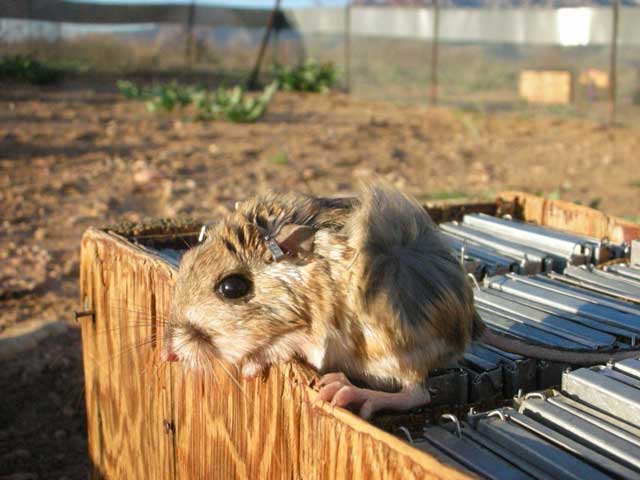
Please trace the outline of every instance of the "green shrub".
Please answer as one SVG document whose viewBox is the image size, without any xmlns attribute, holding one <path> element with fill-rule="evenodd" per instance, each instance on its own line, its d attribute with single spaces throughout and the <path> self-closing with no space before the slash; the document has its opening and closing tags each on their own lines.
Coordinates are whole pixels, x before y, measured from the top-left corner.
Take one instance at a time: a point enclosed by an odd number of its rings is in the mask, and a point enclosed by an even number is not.
<svg viewBox="0 0 640 480">
<path fill-rule="evenodd" d="M 239 86 L 229 89 L 220 88 L 213 95 L 205 94 L 201 97 L 197 103 L 199 113 L 198 117 L 203 120 L 218 119 L 226 119 L 235 122 L 243 122 L 241 123 L 253 122 L 260 118 L 265 112 L 268 105 L 276 92 L 278 88 L 278 83 L 272 82 L 260 95 L 252 97 L 247 97 L 243 88 Z"/>
<path fill-rule="evenodd" d="M 0 79 L 24 81 L 38 85 L 44 85 L 56 82 L 62 77 L 62 71 L 23 55 L 14 55 L 12 56 L 6 56 L 0 59 Z"/>
<path fill-rule="evenodd" d="M 204 90 L 199 87 L 178 84 L 174 81 L 166 85 L 157 85 L 153 87 L 147 98 L 146 105 L 147 109 L 151 112 L 164 111 L 171 112 L 177 107 L 184 107 L 195 102 L 199 95 L 203 94 Z"/>
<path fill-rule="evenodd" d="M 275 154 L 270 156 L 267 160 L 270 164 L 277 165 L 286 165 L 290 164 L 288 155 L 284 152 L 279 152 Z"/>
<path fill-rule="evenodd" d="M 140 87 L 134 83 L 130 81 L 126 80 L 117 80 L 117 87 L 120 92 L 124 97 L 128 99 L 139 100 L 145 99 L 148 94 L 148 90 Z"/>
<path fill-rule="evenodd" d="M 118 89 L 126 98 L 136 100 L 144 100 L 149 111 L 153 112 L 162 111 L 172 111 L 178 106 L 183 107 L 192 103 L 196 97 L 204 92 L 204 88 L 180 84 L 175 81 L 165 84 L 155 84 L 150 87 L 141 87 L 131 81 L 123 80 L 118 80 L 117 85 Z"/>
<path fill-rule="evenodd" d="M 118 89 L 126 98 L 131 99 L 145 101 L 147 109 L 151 112 L 155 113 L 163 111 L 170 112 L 177 107 L 184 107 L 188 105 L 194 105 L 197 110 L 197 118 L 201 120 L 209 120 L 224 119 L 235 122 L 254 122 L 264 114 L 269 103 L 279 86 L 274 82 L 266 88 L 262 94 L 254 97 L 246 96 L 243 88 L 239 86 L 228 89 L 220 88 L 211 93 L 202 87 L 179 84 L 174 81 L 166 85 L 155 84 L 150 87 L 141 87 L 131 81 L 119 80 L 117 84 Z"/>
<path fill-rule="evenodd" d="M 331 63 L 325 63 L 321 64 L 313 60 L 308 60 L 301 65 L 294 67 L 284 67 L 279 65 L 274 68 L 275 77 L 283 90 L 307 92 L 327 92 L 336 85 L 338 78 L 336 67 Z"/>
</svg>

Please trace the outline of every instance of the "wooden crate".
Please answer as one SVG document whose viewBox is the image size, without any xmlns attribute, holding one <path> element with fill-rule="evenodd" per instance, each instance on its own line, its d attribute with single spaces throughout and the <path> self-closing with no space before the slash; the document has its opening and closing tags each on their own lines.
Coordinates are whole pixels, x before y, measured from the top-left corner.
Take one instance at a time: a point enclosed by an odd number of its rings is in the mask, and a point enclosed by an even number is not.
<svg viewBox="0 0 640 480">
<path fill-rule="evenodd" d="M 519 84 L 519 93 L 522 98 L 531 103 L 548 104 L 569 104 L 573 99 L 573 77 L 571 72 L 558 70 L 524 70 L 520 73 Z"/>
<path fill-rule="evenodd" d="M 167 317 L 175 269 L 151 250 L 131 241 L 156 238 L 171 233 L 182 239 L 197 232 L 194 225 L 162 225 L 151 228 L 128 226 L 117 231 L 89 228 L 82 240 L 81 271 L 81 303 L 94 314 L 81 317 L 90 460 L 93 466 L 93 478 L 124 479 L 173 479 L 290 478 L 299 479 L 368 478 L 428 478 L 455 479 L 467 477 L 388 432 L 409 419 L 405 414 L 380 422 L 388 431 L 378 428 L 344 410 L 315 403 L 315 391 L 309 386 L 316 375 L 309 368 L 299 364 L 280 365 L 260 380 L 244 381 L 229 366 L 214 364 L 209 375 L 184 372 L 179 363 L 166 363 L 159 360 L 164 323 Z M 469 211 L 506 214 L 596 236 L 607 236 L 616 242 L 640 237 L 640 226 L 587 208 L 515 192 L 504 192 L 496 202 L 470 205 L 427 206 L 437 220 L 454 219 Z"/>
<path fill-rule="evenodd" d="M 593 88 L 605 91 L 610 88 L 609 72 L 598 69 L 590 68 L 581 72 L 578 78 L 578 82 L 581 86 L 588 87 L 593 87 Z"/>
</svg>

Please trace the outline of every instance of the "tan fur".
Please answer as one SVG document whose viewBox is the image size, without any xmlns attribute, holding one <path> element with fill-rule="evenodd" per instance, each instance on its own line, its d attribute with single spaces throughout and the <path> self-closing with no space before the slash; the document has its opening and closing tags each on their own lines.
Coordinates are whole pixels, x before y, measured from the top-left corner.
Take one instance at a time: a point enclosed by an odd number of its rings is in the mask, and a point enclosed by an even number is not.
<svg viewBox="0 0 640 480">
<path fill-rule="evenodd" d="M 243 367 L 243 372 L 249 377 L 274 363 L 287 361 L 298 355 L 322 371 L 340 371 L 375 388 L 389 389 L 420 384 L 431 369 L 444 366 L 464 351 L 468 344 L 482 333 L 483 326 L 474 309 L 472 293 L 459 264 L 449 253 L 427 213 L 417 202 L 388 186 L 378 184 L 364 189 L 359 201 L 322 199 L 293 194 L 271 194 L 239 204 L 235 212 L 211 231 L 207 240 L 187 253 L 180 267 L 172 308 L 167 345 L 182 358 L 189 358 L 192 366 L 204 365 L 209 355 L 221 358 Z M 275 238 L 285 225 L 306 225 L 316 230 L 311 254 L 289 256 L 275 263 L 263 237 L 265 231 Z M 254 288 L 247 297 L 233 300 L 223 298 L 214 291 L 221 279 L 232 273 L 241 273 L 251 278 Z"/>
</svg>

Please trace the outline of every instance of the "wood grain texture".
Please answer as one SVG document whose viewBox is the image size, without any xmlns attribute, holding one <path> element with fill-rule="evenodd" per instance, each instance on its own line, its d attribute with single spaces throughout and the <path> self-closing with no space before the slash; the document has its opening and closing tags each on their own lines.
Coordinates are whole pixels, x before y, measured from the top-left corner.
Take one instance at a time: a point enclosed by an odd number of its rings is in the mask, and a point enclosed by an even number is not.
<svg viewBox="0 0 640 480">
<path fill-rule="evenodd" d="M 131 255 L 132 250 L 117 239 L 97 230 L 90 230 L 83 236 L 81 262 L 81 302 L 86 297 L 87 305 L 95 312 L 93 317 L 82 317 L 83 356 L 88 424 L 88 438 L 90 455 L 94 470 L 94 478 L 174 478 L 173 436 L 165 434 L 162 420 L 171 418 L 170 370 L 158 367 L 156 342 L 152 342 L 152 335 L 163 333 L 160 319 L 166 318 L 171 282 L 171 270 L 159 262 Z"/>
<path fill-rule="evenodd" d="M 410 445 L 341 409 L 315 404 L 315 391 L 309 386 L 314 373 L 304 365 L 290 364 L 273 369 L 263 378 L 251 381 L 239 380 L 231 366 L 214 363 L 207 373 L 186 372 L 180 365 L 159 362 L 159 343 L 132 349 L 127 348 L 153 334 L 162 335 L 162 320 L 167 315 L 174 271 L 159 258 L 115 236 L 91 229 L 85 235 L 82 242 L 81 291 L 95 312 L 95 322 L 87 316 L 82 323 L 90 456 L 94 467 L 94 478 L 125 479 L 226 479 L 289 478 L 293 479 L 352 478 L 468 478 Z M 174 425 L 174 432 L 164 433 L 163 419 Z"/>
<path fill-rule="evenodd" d="M 583 206 L 560 200 L 553 200 L 517 191 L 507 191 L 499 194 L 498 200 L 515 202 L 522 208 L 525 220 L 555 228 L 599 238 L 606 238 L 615 243 L 619 243 L 640 237 L 640 225 L 620 218 L 608 215 L 600 211 Z"/>
</svg>

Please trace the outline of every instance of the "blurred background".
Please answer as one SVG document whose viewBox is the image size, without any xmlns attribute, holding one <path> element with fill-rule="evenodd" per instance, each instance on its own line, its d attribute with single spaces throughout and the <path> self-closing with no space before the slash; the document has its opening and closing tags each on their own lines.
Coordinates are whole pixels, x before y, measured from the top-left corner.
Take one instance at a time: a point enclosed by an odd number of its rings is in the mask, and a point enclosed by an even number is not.
<svg viewBox="0 0 640 480">
<path fill-rule="evenodd" d="M 505 110 L 528 110 L 526 99 L 599 118 L 610 114 L 607 102 L 613 95 L 621 118 L 633 119 L 640 109 L 640 66 L 638 62 L 640 6 L 633 0 L 619 2 L 568 0 L 539 1 L 413 0 L 283 0 L 276 18 L 264 64 L 295 64 L 307 58 L 333 63 L 343 72 L 342 87 L 357 96 L 411 103 L 441 102 L 446 105 L 486 111 Z M 177 0 L 173 2 L 109 0 L 82 1 L 2 0 L 0 34 L 4 49 L 24 53 L 75 71 L 120 74 L 173 72 L 222 75 L 235 79 L 246 75 L 256 56 L 275 3 L 267 0 Z M 541 82 L 556 82 L 564 92 L 545 98 L 527 92 Z M 548 71 L 546 78 L 527 76 L 527 71 Z M 612 50 L 617 37 L 617 53 Z"/>
<path fill-rule="evenodd" d="M 356 96 L 417 104 L 437 101 L 443 104 L 481 111 L 514 110 L 524 111 L 541 104 L 551 108 L 606 119 L 609 111 L 608 101 L 615 99 L 619 117 L 631 119 L 640 112 L 640 32 L 634 27 L 640 23 L 640 5 L 635 1 L 532 0 L 528 1 L 478 0 L 282 0 L 264 61 L 268 64 L 294 65 L 308 58 L 333 63 L 342 73 L 342 87 Z M 82 1 L 2 0 L 0 4 L 0 37 L 4 50 L 24 53 L 73 71 L 127 74 L 185 72 L 243 78 L 255 58 L 275 3 L 269 0 L 176 0 L 172 2 L 109 0 Z M 544 82 L 552 82 L 559 91 L 552 95 L 532 94 Z"/>
</svg>

